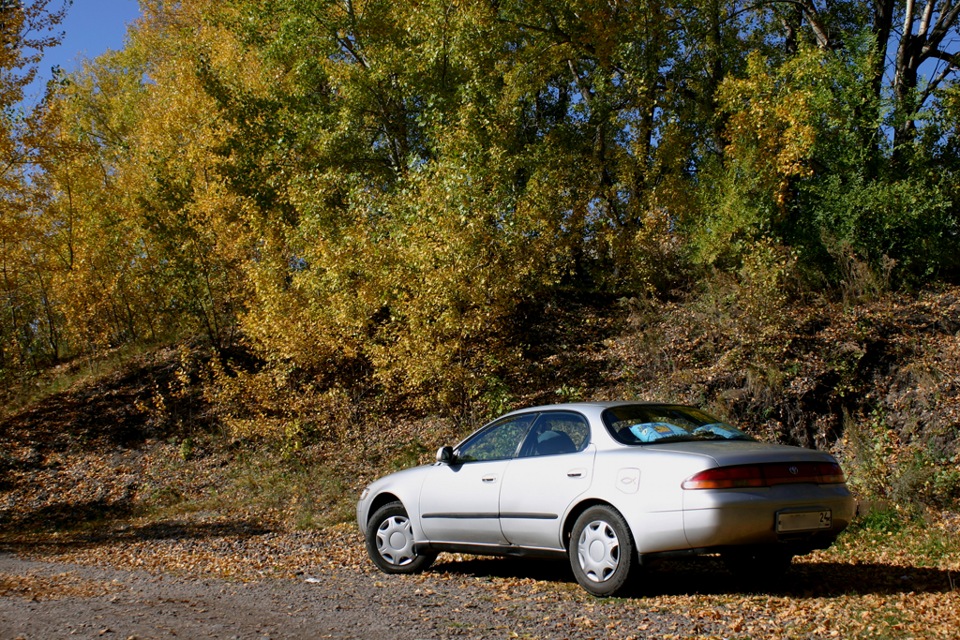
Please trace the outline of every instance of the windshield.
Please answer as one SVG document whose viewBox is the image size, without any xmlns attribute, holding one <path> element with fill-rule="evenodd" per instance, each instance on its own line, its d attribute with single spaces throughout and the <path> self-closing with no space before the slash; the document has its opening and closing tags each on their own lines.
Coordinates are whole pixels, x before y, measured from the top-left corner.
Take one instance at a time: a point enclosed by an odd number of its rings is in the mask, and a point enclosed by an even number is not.
<svg viewBox="0 0 960 640">
<path fill-rule="evenodd" d="M 626 405 L 607 409 L 603 414 L 603 420 L 608 430 L 617 441 L 628 445 L 664 442 L 711 440 L 752 440 L 753 438 L 736 428 L 704 412 L 694 408 L 674 405 Z"/>
</svg>

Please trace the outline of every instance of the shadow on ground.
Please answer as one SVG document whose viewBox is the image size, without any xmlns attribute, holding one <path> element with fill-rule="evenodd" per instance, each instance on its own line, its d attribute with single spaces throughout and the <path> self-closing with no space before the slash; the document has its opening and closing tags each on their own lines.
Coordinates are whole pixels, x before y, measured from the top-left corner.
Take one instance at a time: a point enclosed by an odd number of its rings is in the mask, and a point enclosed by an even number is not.
<svg viewBox="0 0 960 640">
<path fill-rule="evenodd" d="M 210 522 L 193 522 L 174 520 L 137 525 L 114 522 L 101 524 L 91 523 L 79 530 L 60 532 L 53 535 L 47 533 L 22 533 L 0 529 L 0 551 L 15 553 L 45 552 L 49 553 L 102 546 L 108 546 L 116 543 L 173 540 L 192 540 L 199 541 L 227 537 L 249 538 L 273 532 L 261 524 L 250 520 L 237 520 Z"/>
<path fill-rule="evenodd" d="M 149 439 L 165 437 L 179 433 L 185 423 L 196 429 L 209 427 L 208 409 L 199 386 L 186 393 L 174 392 L 181 365 L 177 349 L 162 349 L 155 353 L 129 362 L 116 372 L 101 379 L 93 379 L 64 391 L 53 394 L 15 414 L 0 418 L 0 446 L 11 450 L 16 447 L 27 447 L 39 461 L 48 452 L 83 451 L 99 451 L 112 447 L 136 448 Z M 18 466 L 16 462 L 0 456 L 0 472 Z M 162 399 L 163 411 L 156 410 L 157 401 Z M 37 465 L 31 463 L 22 466 L 28 469 Z"/>
<path fill-rule="evenodd" d="M 657 562 L 638 571 L 625 597 L 644 597 L 674 595 L 766 594 L 805 598 L 833 597 L 843 595 L 889 595 L 901 593 L 945 593 L 958 590 L 960 577 L 948 571 L 934 568 L 888 565 L 876 563 L 806 562 L 794 564 L 783 577 L 773 583 L 754 583 L 733 577 L 717 558 L 705 557 L 688 560 Z M 472 559 L 441 561 L 431 571 L 482 578 L 524 578 L 576 585 L 569 563 L 561 561 L 507 558 L 476 558 Z"/>
<path fill-rule="evenodd" d="M 130 500 L 111 501 L 96 500 L 79 503 L 67 502 L 50 504 L 28 511 L 9 514 L 0 513 L 0 534 L 7 533 L 16 534 L 22 532 L 54 532 L 74 529 L 90 524 L 129 517 L 133 514 L 134 508 Z"/>
</svg>

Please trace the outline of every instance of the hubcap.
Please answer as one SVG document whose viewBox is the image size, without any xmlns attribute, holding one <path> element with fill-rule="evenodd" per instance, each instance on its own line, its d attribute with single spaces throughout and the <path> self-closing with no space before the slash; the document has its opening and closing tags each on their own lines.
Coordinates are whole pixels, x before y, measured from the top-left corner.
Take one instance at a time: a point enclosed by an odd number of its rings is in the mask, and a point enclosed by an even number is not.
<svg viewBox="0 0 960 640">
<path fill-rule="evenodd" d="M 578 556 L 580 566 L 586 576 L 591 580 L 598 583 L 604 582 L 611 578 L 619 565 L 620 557 L 620 544 L 616 533 L 610 525 L 603 521 L 593 521 L 583 529 L 578 542 Z"/>
<path fill-rule="evenodd" d="M 412 562 L 416 556 L 413 548 L 414 540 L 412 529 L 409 520 L 403 516 L 391 516 L 383 521 L 378 529 L 376 539 L 378 552 L 384 560 L 393 565 L 401 566 Z"/>
</svg>

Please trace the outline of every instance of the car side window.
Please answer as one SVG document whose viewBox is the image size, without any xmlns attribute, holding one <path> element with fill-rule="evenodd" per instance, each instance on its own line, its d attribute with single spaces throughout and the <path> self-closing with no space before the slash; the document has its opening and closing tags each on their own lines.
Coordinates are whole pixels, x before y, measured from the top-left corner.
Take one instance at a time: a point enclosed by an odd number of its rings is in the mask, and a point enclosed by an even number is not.
<svg viewBox="0 0 960 640">
<path fill-rule="evenodd" d="M 523 446 L 521 456 L 533 456 L 554 455 L 578 452 L 585 448 L 589 440 L 590 430 L 586 419 L 578 413 L 570 412 L 544 412 L 539 417 Z"/>
<path fill-rule="evenodd" d="M 492 425 L 475 436 L 465 443 L 458 449 L 456 457 L 457 462 L 472 462 L 508 459 L 515 456 L 520 444 L 527 434 L 537 414 L 526 414 L 506 419 Z"/>
</svg>

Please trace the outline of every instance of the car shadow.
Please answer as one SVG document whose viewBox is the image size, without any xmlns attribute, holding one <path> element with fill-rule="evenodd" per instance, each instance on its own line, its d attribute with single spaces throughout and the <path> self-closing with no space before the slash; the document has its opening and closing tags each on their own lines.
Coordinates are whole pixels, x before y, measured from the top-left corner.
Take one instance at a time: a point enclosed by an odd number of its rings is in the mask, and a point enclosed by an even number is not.
<svg viewBox="0 0 960 640">
<path fill-rule="evenodd" d="M 685 560 L 659 560 L 644 566 L 637 572 L 623 597 L 634 598 L 675 595 L 711 595 L 760 594 L 807 598 L 832 597 L 842 595 L 890 595 L 908 593 L 946 593 L 960 589 L 960 575 L 943 569 L 875 563 L 815 562 L 795 562 L 782 577 L 770 582 L 737 578 L 728 572 L 718 557 L 699 557 Z M 440 559 L 432 571 L 482 578 L 530 579 L 565 584 L 575 584 L 574 576 L 567 562 L 560 560 L 545 560 L 521 558 L 460 558 L 453 556 Z"/>
</svg>

